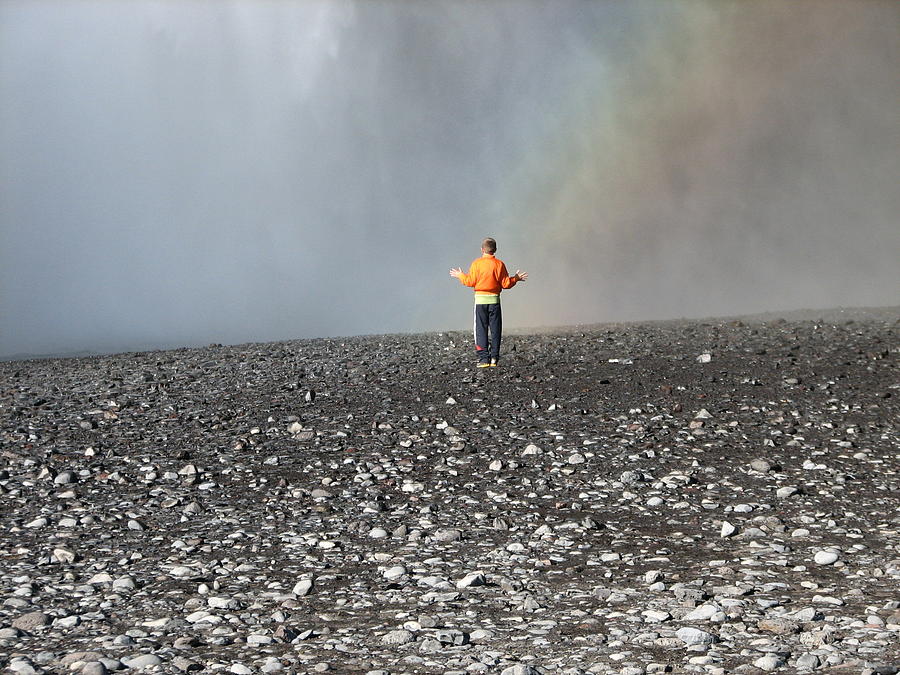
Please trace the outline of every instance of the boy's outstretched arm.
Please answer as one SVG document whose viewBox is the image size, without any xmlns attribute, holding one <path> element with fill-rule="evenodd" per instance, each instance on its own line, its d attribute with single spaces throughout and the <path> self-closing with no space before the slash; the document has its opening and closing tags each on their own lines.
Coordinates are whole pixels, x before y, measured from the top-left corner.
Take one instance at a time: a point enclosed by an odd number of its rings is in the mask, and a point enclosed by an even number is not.
<svg viewBox="0 0 900 675">
<path fill-rule="evenodd" d="M 507 271 L 505 265 L 502 268 L 502 276 L 500 280 L 501 287 L 504 289 L 508 289 L 514 287 L 517 283 L 525 280 L 528 276 L 527 272 L 524 272 L 517 270 L 515 275 L 510 276 Z"/>
<path fill-rule="evenodd" d="M 451 277 L 457 278 L 463 285 L 473 287 L 475 284 L 474 276 L 463 273 L 460 268 L 451 268 L 449 273 Z"/>
</svg>

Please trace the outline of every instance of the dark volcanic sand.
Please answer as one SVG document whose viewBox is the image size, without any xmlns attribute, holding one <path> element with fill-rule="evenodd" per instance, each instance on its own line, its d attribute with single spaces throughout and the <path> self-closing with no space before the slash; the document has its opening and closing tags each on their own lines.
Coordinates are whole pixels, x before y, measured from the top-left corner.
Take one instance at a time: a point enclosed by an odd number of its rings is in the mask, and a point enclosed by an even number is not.
<svg viewBox="0 0 900 675">
<path fill-rule="evenodd" d="M 125 662 L 149 672 L 261 672 L 464 672 L 720 672 L 888 672 L 900 663 L 899 309 L 716 320 L 595 326 L 506 336 L 501 368 L 476 370 L 468 334 L 455 333 L 328 339 L 0 364 L 2 542 L 0 547 L 0 664 L 25 672 L 111 669 Z M 311 578 L 311 592 L 295 584 Z"/>
</svg>

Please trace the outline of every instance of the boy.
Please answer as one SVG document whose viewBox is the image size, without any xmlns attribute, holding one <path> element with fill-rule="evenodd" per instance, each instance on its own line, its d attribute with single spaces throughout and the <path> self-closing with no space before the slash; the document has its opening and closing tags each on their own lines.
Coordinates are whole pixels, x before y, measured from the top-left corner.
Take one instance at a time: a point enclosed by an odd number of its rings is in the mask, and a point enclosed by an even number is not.
<svg viewBox="0 0 900 675">
<path fill-rule="evenodd" d="M 475 288 L 475 317 L 474 321 L 475 347 L 479 368 L 498 366 L 502 333 L 502 319 L 500 297 L 501 289 L 508 289 L 527 279 L 528 274 L 517 270 L 515 275 L 509 276 L 505 264 L 494 256 L 497 246 L 494 238 L 485 238 L 481 246 L 482 256 L 471 263 L 468 274 L 464 274 L 460 268 L 451 268 L 450 276 L 458 279 L 463 285 Z M 490 332 L 490 349 L 487 343 Z"/>
</svg>

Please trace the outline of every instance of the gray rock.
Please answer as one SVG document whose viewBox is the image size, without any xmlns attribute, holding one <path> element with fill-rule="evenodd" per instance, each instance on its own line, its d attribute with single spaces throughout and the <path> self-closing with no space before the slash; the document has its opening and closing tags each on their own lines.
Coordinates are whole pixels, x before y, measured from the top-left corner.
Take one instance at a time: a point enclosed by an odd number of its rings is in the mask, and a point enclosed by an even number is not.
<svg viewBox="0 0 900 675">
<path fill-rule="evenodd" d="M 767 473 L 772 470 L 772 464 L 768 460 L 762 459 L 757 459 L 750 462 L 750 468 L 760 473 Z"/>
<path fill-rule="evenodd" d="M 676 637 L 688 645 L 708 645 L 716 642 L 716 637 L 712 634 L 702 630 L 690 627 L 681 627 L 676 633 Z"/>
<path fill-rule="evenodd" d="M 389 632 L 382 636 L 381 641 L 383 644 L 392 645 L 403 645 L 411 643 L 415 640 L 415 635 L 410 631 L 400 629 L 402 630 L 394 630 Z"/>
<path fill-rule="evenodd" d="M 776 655 L 769 654 L 759 658 L 752 662 L 754 666 L 764 671 L 768 672 L 773 671 L 785 665 L 784 661 Z"/>
<path fill-rule="evenodd" d="M 122 661 L 129 669 L 139 670 L 153 666 L 159 665 L 164 662 L 160 657 L 154 654 L 142 654 L 131 657 L 123 658 Z"/>
<path fill-rule="evenodd" d="M 537 669 L 530 665 L 522 664 L 517 664 L 506 668 L 501 671 L 501 675 L 540 675 L 540 673 Z"/>
<path fill-rule="evenodd" d="M 821 664 L 820 658 L 816 655 L 812 653 L 804 653 L 797 658 L 795 664 L 799 670 L 816 670 Z"/>
<path fill-rule="evenodd" d="M 52 619 L 50 616 L 40 611 L 34 611 L 22 615 L 18 617 L 11 622 L 11 627 L 28 632 L 47 626 L 51 623 Z"/>
<path fill-rule="evenodd" d="M 464 577 L 455 583 L 458 589 L 481 586 L 486 583 L 485 575 L 481 572 L 473 572 L 468 574 Z"/>
</svg>

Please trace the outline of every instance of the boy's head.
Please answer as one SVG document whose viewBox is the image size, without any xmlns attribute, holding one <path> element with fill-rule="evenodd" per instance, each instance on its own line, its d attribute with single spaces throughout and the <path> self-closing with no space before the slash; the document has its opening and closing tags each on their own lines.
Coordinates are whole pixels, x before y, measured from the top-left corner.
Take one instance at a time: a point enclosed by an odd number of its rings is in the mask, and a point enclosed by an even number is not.
<svg viewBox="0 0 900 675">
<path fill-rule="evenodd" d="M 497 250 L 497 246 L 496 241 L 492 238 L 484 238 L 481 249 L 483 253 L 489 254 L 493 255 Z"/>
</svg>

